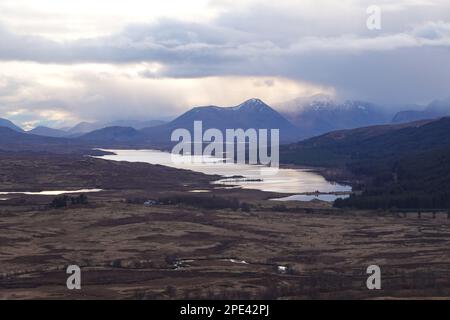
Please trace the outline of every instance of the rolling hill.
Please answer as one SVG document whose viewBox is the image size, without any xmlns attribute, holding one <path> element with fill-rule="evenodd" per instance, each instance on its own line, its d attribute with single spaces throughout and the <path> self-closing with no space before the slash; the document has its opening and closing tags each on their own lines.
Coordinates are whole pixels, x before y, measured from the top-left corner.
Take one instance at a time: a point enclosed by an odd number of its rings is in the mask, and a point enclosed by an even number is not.
<svg viewBox="0 0 450 320">
<path fill-rule="evenodd" d="M 128 145 L 126 146 L 143 145 L 145 142 L 145 137 L 142 133 L 135 129 L 130 127 L 120 127 L 117 126 L 113 127 L 109 127 L 101 129 L 88 133 L 77 138 L 76 140 L 95 145 L 101 147 L 99 146 Z"/>
</svg>

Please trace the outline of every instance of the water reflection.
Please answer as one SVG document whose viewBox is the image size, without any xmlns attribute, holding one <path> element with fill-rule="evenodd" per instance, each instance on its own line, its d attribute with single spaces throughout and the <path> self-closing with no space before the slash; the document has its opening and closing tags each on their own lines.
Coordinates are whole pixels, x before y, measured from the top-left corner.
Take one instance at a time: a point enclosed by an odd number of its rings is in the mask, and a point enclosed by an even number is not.
<svg viewBox="0 0 450 320">
<path fill-rule="evenodd" d="M 347 194 L 338 195 L 336 194 L 319 194 L 317 195 L 295 195 L 287 197 L 282 198 L 272 199 L 270 200 L 277 201 L 283 201 L 281 202 L 290 201 L 310 201 L 317 200 L 329 202 L 333 202 L 337 199 L 345 199 L 349 197 L 349 195 Z"/>
<path fill-rule="evenodd" d="M 205 158 L 206 162 L 192 161 L 192 156 L 185 156 L 177 155 L 176 161 L 173 161 L 173 155 L 168 152 L 164 152 L 156 150 L 104 150 L 116 153 L 113 155 L 107 155 L 99 157 L 103 159 L 116 161 L 139 162 L 162 165 L 175 168 L 195 171 L 211 175 L 219 175 L 225 178 L 216 182 L 228 185 L 238 185 L 243 188 L 282 193 L 303 193 L 319 191 L 323 193 L 342 192 L 350 192 L 352 187 L 327 181 L 324 177 L 308 169 L 279 169 L 273 174 L 267 174 L 267 170 L 272 173 L 272 169 L 261 166 L 230 163 L 225 163 L 220 159 L 211 157 Z"/>
<path fill-rule="evenodd" d="M 59 190 L 55 191 L 50 191 L 30 192 L 0 192 L 0 195 L 21 194 L 26 195 L 56 195 L 54 196 L 65 194 L 71 194 L 88 193 L 104 191 L 101 189 L 79 189 L 81 190 L 69 191 L 63 191 Z M 5 199 L 3 200 L 7 200 L 9 199 Z"/>
</svg>

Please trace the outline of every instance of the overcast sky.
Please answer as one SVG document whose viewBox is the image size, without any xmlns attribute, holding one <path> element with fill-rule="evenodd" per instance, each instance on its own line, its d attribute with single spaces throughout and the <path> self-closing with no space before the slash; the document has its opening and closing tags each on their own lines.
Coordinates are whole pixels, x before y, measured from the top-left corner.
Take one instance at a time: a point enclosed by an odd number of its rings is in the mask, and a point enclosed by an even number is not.
<svg viewBox="0 0 450 320">
<path fill-rule="evenodd" d="M 342 99 L 360 99 L 388 105 L 428 102 L 450 97 L 450 0 L 276 0 L 164 0 L 0 0 L 0 117 L 9 118 L 29 128 L 39 124 L 58 126 L 70 125 L 81 120 L 156 119 L 175 115 L 194 106 L 211 104 L 225 106 L 235 105 L 248 98 L 259 97 L 271 104 L 322 93 Z M 367 9 L 371 4 L 381 7 L 381 30 L 369 30 L 366 25 Z"/>
</svg>

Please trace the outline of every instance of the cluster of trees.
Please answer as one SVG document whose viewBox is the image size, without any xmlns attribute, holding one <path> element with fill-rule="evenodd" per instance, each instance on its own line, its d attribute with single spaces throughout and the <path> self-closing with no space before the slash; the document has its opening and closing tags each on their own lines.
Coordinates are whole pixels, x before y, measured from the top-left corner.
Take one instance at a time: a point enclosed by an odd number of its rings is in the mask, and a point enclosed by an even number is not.
<svg viewBox="0 0 450 320">
<path fill-rule="evenodd" d="M 74 197 L 70 197 L 66 195 L 57 197 L 53 199 L 54 200 L 50 203 L 50 207 L 55 208 L 63 208 L 68 206 L 69 204 L 74 205 L 84 205 L 88 204 L 88 198 L 86 195 L 82 194 L 81 195 Z"/>
<path fill-rule="evenodd" d="M 334 202 L 334 206 L 338 208 L 347 208 L 372 209 L 393 209 L 397 208 L 402 209 L 443 209 L 450 208 L 450 194 L 445 194 L 427 195 L 410 193 L 412 194 L 407 194 L 391 195 L 387 194 L 375 195 L 369 195 L 365 194 L 358 196 L 353 195 L 346 199 L 338 199 Z"/>
<path fill-rule="evenodd" d="M 392 208 L 413 209 L 443 209 L 450 208 L 450 148 L 446 148 L 428 152 L 412 153 L 407 156 L 389 160 L 376 159 L 376 161 L 372 160 L 357 161 L 348 164 L 348 168 L 354 172 L 372 177 L 362 186 L 363 194 L 334 202 L 336 207 L 352 207 L 366 209 L 388 209 Z"/>
</svg>

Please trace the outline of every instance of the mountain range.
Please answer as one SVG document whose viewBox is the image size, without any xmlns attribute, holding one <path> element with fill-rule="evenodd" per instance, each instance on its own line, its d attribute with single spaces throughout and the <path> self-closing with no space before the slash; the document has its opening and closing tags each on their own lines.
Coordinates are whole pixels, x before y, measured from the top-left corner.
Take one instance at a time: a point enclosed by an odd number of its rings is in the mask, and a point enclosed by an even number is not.
<svg viewBox="0 0 450 320">
<path fill-rule="evenodd" d="M 396 124 L 409 122 L 421 119 L 435 118 L 450 113 L 450 101 L 435 101 L 422 110 L 415 110 L 399 112 L 394 117 L 382 108 L 371 103 L 360 101 L 351 101 L 337 102 L 327 96 L 315 96 L 305 99 L 298 99 L 277 107 L 284 111 L 278 112 L 259 99 L 251 99 L 232 107 L 221 107 L 215 106 L 195 107 L 169 122 L 154 120 L 147 121 L 131 120 L 119 120 L 111 122 L 82 122 L 73 127 L 62 130 L 41 126 L 25 133 L 46 137 L 75 139 L 81 143 L 99 146 L 128 146 L 167 147 L 171 145 L 170 136 L 175 129 L 183 128 L 192 132 L 194 121 L 202 121 L 204 130 L 211 128 L 216 128 L 222 131 L 229 129 L 280 129 L 280 137 L 281 143 L 290 143 L 302 140 L 329 132 L 392 123 Z M 0 127 L 6 127 L 18 132 L 25 132 L 20 128 L 7 119 L 0 119 Z"/>
<path fill-rule="evenodd" d="M 358 101 L 351 101 L 337 102 L 327 96 L 319 95 L 304 99 L 297 99 L 280 105 L 281 110 L 286 110 L 282 114 L 295 125 L 299 128 L 301 135 L 306 138 L 316 136 L 327 132 L 344 129 L 349 129 L 379 124 L 389 123 L 392 117 L 391 115 L 378 106 L 368 102 Z"/>
<path fill-rule="evenodd" d="M 130 127 L 135 129 L 140 130 L 144 128 L 157 126 L 162 125 L 166 123 L 165 121 L 155 120 L 142 121 L 136 120 L 118 120 L 110 122 L 104 122 L 100 121 L 96 122 L 82 122 L 67 130 L 70 135 L 79 135 L 91 132 L 97 130 L 109 127 Z"/>
<path fill-rule="evenodd" d="M 194 108 L 168 123 L 163 123 L 155 121 L 147 122 L 122 121 L 106 124 L 106 127 L 99 123 L 92 124 L 88 123 L 81 123 L 66 131 L 43 127 L 38 127 L 28 132 L 21 134 L 31 136 L 21 138 L 28 141 L 34 140 L 38 141 L 37 137 L 58 138 L 61 140 L 49 140 L 49 142 L 58 142 L 65 144 L 70 141 L 88 146 L 99 147 L 125 147 L 129 146 L 140 147 L 166 147 L 174 144 L 170 141 L 173 130 L 178 129 L 186 129 L 192 132 L 194 121 L 202 121 L 204 130 L 214 128 L 224 131 L 228 129 L 279 129 L 281 142 L 293 142 L 301 139 L 298 129 L 280 114 L 259 99 L 251 99 L 239 105 L 232 107 L 223 108 L 215 106 L 198 107 Z M 119 126 L 114 124 L 141 126 L 150 126 L 139 129 L 128 126 Z M 95 128 L 98 126 L 102 128 L 85 133 L 81 132 Z M 5 121 L 10 128 L 11 123 Z M 43 145 L 47 143 L 42 140 Z"/>
<path fill-rule="evenodd" d="M 81 136 L 87 133 L 91 132 L 105 128 L 112 127 L 129 127 L 138 130 L 149 127 L 158 126 L 166 123 L 165 121 L 155 120 L 142 121 L 136 120 L 117 120 L 112 122 L 83 122 L 79 123 L 73 127 L 69 128 L 61 129 L 57 129 L 44 126 L 39 126 L 27 132 L 29 133 L 43 136 L 52 137 L 61 137 L 76 138 Z M 18 129 L 22 130 L 16 126 Z"/>
</svg>

